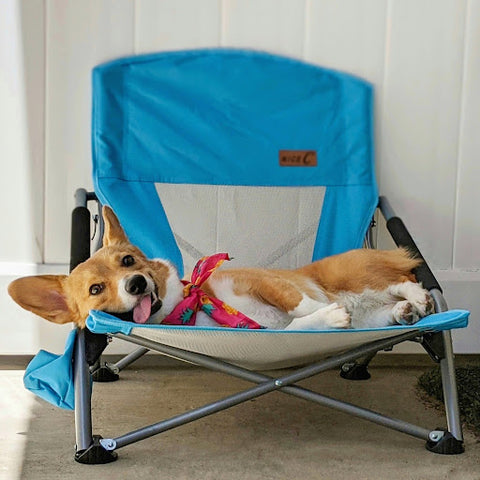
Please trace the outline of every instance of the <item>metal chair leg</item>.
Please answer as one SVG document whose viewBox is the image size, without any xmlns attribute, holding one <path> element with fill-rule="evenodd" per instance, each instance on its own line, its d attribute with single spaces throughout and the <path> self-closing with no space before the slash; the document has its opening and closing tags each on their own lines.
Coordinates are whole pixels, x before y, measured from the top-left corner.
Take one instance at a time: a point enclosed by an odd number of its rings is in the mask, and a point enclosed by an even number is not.
<svg viewBox="0 0 480 480">
<path fill-rule="evenodd" d="M 444 343 L 445 357 L 440 361 L 440 365 L 444 398 L 447 421 L 448 431 L 458 440 L 463 442 L 463 436 L 459 413 L 457 388 L 456 381 L 452 343 L 451 331 L 446 331 L 442 333 Z"/>
<path fill-rule="evenodd" d="M 438 439 L 433 439 L 426 444 L 427 449 L 436 453 L 445 454 L 458 454 L 464 452 L 463 436 L 460 418 L 454 360 L 451 331 L 445 331 L 441 333 L 440 350 L 437 355 L 440 366 L 443 392 L 447 424 L 447 432 L 439 431 Z M 430 291 L 435 304 L 435 310 L 438 312 L 447 310 L 448 306 L 441 292 L 437 288 Z"/>
<path fill-rule="evenodd" d="M 83 329 L 77 329 L 77 333 L 74 358 L 74 377 L 75 399 L 75 416 L 76 438 L 76 446 L 77 450 L 85 450 L 91 445 L 92 441 L 91 399 L 91 395 L 90 374 L 88 365 L 85 356 L 85 335 Z"/>
<path fill-rule="evenodd" d="M 106 451 L 100 443 L 102 437 L 92 434 L 91 397 L 91 379 L 89 367 L 86 359 L 85 336 L 85 330 L 78 328 L 77 333 L 74 357 L 74 366 L 75 410 L 76 452 L 74 457 L 77 462 L 87 464 L 100 464 L 109 463 L 116 460 L 117 456 L 115 452 Z"/>
<path fill-rule="evenodd" d="M 144 347 L 140 347 L 129 354 L 114 364 L 108 366 L 113 369 L 114 372 L 117 373 L 125 368 L 150 351 L 149 349 Z"/>
</svg>

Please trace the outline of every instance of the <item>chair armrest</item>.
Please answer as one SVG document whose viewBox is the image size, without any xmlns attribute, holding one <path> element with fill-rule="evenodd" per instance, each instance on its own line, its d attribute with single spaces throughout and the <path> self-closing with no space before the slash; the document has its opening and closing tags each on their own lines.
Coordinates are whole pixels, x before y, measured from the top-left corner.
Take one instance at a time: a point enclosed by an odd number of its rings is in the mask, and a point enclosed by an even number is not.
<svg viewBox="0 0 480 480">
<path fill-rule="evenodd" d="M 71 237 L 70 264 L 70 271 L 72 271 L 75 267 L 89 258 L 91 253 L 90 245 L 91 231 L 90 227 L 91 223 L 91 213 L 87 206 L 87 201 L 95 201 L 96 197 L 94 193 L 90 193 L 83 189 L 78 189 L 75 193 L 75 200 L 76 206 L 72 212 Z M 85 359 L 89 365 L 93 365 L 98 359 L 108 343 L 107 336 L 93 333 L 85 329 L 84 337 L 85 341 Z"/>
<path fill-rule="evenodd" d="M 423 287 L 428 290 L 432 290 L 436 289 L 443 292 L 441 287 L 427 263 L 402 220 L 397 216 L 387 199 L 382 196 L 379 200 L 379 208 L 386 221 L 386 225 L 389 232 L 397 246 L 406 248 L 417 258 L 422 259 L 422 264 L 414 270 L 415 275 L 418 281 L 422 283 Z"/>
<path fill-rule="evenodd" d="M 70 271 L 72 271 L 76 266 L 85 261 L 90 257 L 90 212 L 87 206 L 87 201 L 95 199 L 95 194 L 89 193 L 83 189 L 78 189 L 75 193 L 75 199 L 76 207 L 72 210 L 71 227 L 71 238 L 70 261 Z"/>
</svg>

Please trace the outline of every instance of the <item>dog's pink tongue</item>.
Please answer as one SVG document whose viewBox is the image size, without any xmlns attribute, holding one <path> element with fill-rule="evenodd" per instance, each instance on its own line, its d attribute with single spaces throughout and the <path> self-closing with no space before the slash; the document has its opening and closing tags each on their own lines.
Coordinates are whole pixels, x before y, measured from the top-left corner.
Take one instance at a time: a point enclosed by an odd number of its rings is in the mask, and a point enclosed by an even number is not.
<svg viewBox="0 0 480 480">
<path fill-rule="evenodd" d="M 151 312 L 151 301 L 150 296 L 144 296 L 138 305 L 134 308 L 133 313 L 133 319 L 135 323 L 143 324 L 147 321 L 150 316 Z"/>
</svg>

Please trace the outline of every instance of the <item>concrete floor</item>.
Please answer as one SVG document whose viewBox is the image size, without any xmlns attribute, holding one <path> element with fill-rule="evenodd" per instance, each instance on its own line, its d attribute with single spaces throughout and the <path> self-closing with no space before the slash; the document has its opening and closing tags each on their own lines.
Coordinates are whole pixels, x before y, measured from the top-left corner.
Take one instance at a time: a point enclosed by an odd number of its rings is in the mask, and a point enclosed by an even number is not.
<svg viewBox="0 0 480 480">
<path fill-rule="evenodd" d="M 466 454 L 454 456 L 441 456 L 426 451 L 421 440 L 279 393 L 273 393 L 204 419 L 118 450 L 119 459 L 113 464 L 88 466 L 74 462 L 74 417 L 72 412 L 60 410 L 34 397 L 21 385 L 22 365 L 3 362 L 0 366 L 0 423 L 0 479 L 42 480 L 99 478 L 192 480 L 319 479 L 375 479 L 402 480 L 419 479 L 480 480 L 480 442 L 471 432 L 466 431 Z M 121 381 L 111 384 L 95 384 L 93 399 L 94 432 L 106 437 L 117 436 L 235 392 L 250 385 L 237 379 L 164 360 L 162 369 L 156 368 L 158 357 L 147 356 L 121 373 Z M 371 368 L 372 378 L 366 382 L 353 382 L 340 379 L 337 372 L 330 371 L 300 384 L 312 389 L 432 429 L 445 424 L 442 412 L 420 399 L 415 388 L 417 377 L 429 367 L 404 364 L 393 368 L 385 361 L 375 361 Z"/>
</svg>

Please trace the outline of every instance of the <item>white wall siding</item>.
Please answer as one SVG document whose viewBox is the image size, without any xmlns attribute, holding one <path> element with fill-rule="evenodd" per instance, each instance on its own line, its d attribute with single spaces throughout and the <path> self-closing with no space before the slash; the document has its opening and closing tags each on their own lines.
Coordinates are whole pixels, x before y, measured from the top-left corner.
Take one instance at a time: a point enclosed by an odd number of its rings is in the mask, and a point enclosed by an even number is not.
<svg viewBox="0 0 480 480">
<path fill-rule="evenodd" d="M 205 0 L 194 2 L 190 0 L 165 1 L 151 0 L 137 0 L 135 11 L 135 43 L 136 53 L 144 53 L 165 50 L 209 47 L 218 45 L 220 41 L 221 9 L 221 0 Z"/>
<path fill-rule="evenodd" d="M 223 5 L 222 46 L 229 46 L 262 49 L 275 53 L 298 57 L 302 55 L 304 46 L 305 0 L 265 0 L 261 1 L 253 0 L 224 0 Z"/>
<path fill-rule="evenodd" d="M 398 214 L 403 217 L 432 266 L 444 283 L 450 306 L 472 309 L 472 333 L 456 333 L 454 346 L 458 352 L 480 352 L 480 343 L 474 334 L 479 331 L 480 301 L 477 294 L 480 284 L 480 220 L 477 211 L 480 201 L 478 153 L 480 149 L 480 2 L 474 0 L 201 0 L 4 0 L 0 2 L 0 141 L 2 168 L 0 195 L 5 206 L 0 239 L 0 307 L 23 322 L 21 329 L 0 338 L 0 353 L 32 352 L 48 337 L 61 351 L 64 334 L 51 334 L 55 327 L 39 320 L 31 330 L 32 317 L 13 307 L 4 290 L 8 280 L 34 265 L 38 271 L 65 270 L 69 253 L 70 216 L 75 188 L 92 186 L 90 152 L 91 70 L 96 64 L 122 56 L 159 51 L 220 46 L 258 49 L 291 56 L 363 77 L 375 86 L 376 148 L 378 179 L 381 193 L 389 197 Z M 7 329 L 10 318 L 0 318 Z"/>
<path fill-rule="evenodd" d="M 345 71 L 364 78 L 371 82 L 377 87 L 381 87 L 383 78 L 384 68 L 386 15 L 388 2 L 381 0 L 366 0 L 362 1 L 352 0 L 339 1 L 335 0 L 317 1 L 309 1 L 306 29 L 308 33 L 305 55 L 309 61 L 331 68 Z"/>
<path fill-rule="evenodd" d="M 480 137 L 479 133 L 480 119 L 480 2 L 473 0 L 469 0 L 466 21 L 464 65 L 463 76 L 463 96 L 461 104 L 461 115 L 459 127 L 458 164 L 456 187 L 456 210 L 454 214 L 454 225 L 455 223 L 453 258 L 454 268 L 471 270 L 480 268 L 480 217 L 479 213 L 480 199 L 480 190 L 479 186 L 480 174 Z"/>
<path fill-rule="evenodd" d="M 1 164 L 0 185 L 3 206 L 0 242 L 0 261 L 19 262 L 43 262 L 44 150 L 44 99 L 45 95 L 44 68 L 44 6 L 42 0 L 20 3 L 15 0 L 0 1 L 0 160 Z"/>
<path fill-rule="evenodd" d="M 97 64 L 118 56 L 133 54 L 133 33 L 134 3 L 129 0 L 93 0 L 69 1 L 47 0 L 46 7 L 46 114 L 45 120 L 46 146 L 45 249 L 46 263 L 66 263 L 69 250 L 70 212 L 73 206 L 73 193 L 78 187 L 92 188 L 90 135 L 91 97 L 91 70 Z"/>
<path fill-rule="evenodd" d="M 382 112 L 378 120 L 382 126 L 382 135 L 379 139 L 379 179 L 381 191 L 390 197 L 400 215 L 405 217 L 422 250 L 437 269 L 452 269 L 453 235 L 457 166 L 458 141 L 464 48 L 465 2 L 460 0 L 439 0 L 434 3 L 414 0 L 394 1 L 388 19 L 389 38 L 385 66 L 385 75 L 382 103 Z"/>
</svg>

